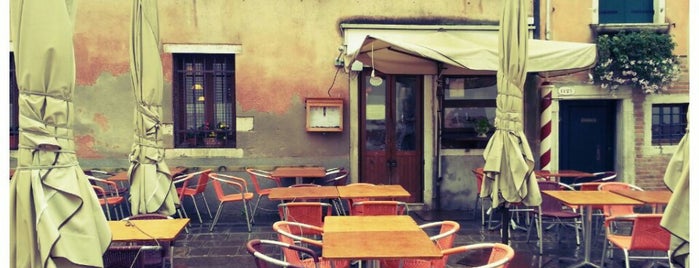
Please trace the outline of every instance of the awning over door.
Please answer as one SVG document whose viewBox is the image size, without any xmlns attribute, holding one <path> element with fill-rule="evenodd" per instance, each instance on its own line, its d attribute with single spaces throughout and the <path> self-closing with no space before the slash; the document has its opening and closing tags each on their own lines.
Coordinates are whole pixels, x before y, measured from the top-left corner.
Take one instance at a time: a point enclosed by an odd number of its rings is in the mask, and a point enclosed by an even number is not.
<svg viewBox="0 0 699 268">
<path fill-rule="evenodd" d="M 418 31 L 414 32 L 390 32 L 365 35 L 361 38 L 347 39 L 347 52 L 345 60 L 345 65 L 348 70 L 355 61 L 360 61 L 366 65 L 371 66 L 373 53 L 373 63 L 376 70 L 390 74 L 437 74 L 437 62 L 444 63 L 442 74 L 476 74 L 487 73 L 494 74 L 497 70 L 498 63 L 497 32 L 481 31 L 457 32 L 431 31 Z M 596 62 L 596 44 L 529 39 L 527 72 L 571 72 L 590 68 Z"/>
</svg>

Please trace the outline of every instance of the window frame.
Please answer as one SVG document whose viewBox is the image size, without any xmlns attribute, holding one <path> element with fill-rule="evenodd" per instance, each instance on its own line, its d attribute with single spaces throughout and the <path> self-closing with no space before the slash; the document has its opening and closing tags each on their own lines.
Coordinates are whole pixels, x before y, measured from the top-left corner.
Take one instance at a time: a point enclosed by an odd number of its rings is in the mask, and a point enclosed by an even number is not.
<svg viewBox="0 0 699 268">
<path fill-rule="evenodd" d="M 687 123 L 687 116 L 689 103 L 656 103 L 651 105 L 651 144 L 656 146 L 669 145 L 677 145 L 680 141 L 686 132 Z M 659 128 L 670 128 L 675 130 L 679 129 L 683 132 L 678 134 L 660 133 L 656 133 Z M 658 122 L 656 118 L 665 117 L 669 117 L 672 122 L 666 125 L 660 122 Z M 672 110 L 676 108 L 680 110 L 676 113 L 673 111 L 667 111 L 665 108 Z M 668 132 L 667 131 L 659 131 L 661 132 Z"/>
<path fill-rule="evenodd" d="M 237 144 L 236 131 L 235 82 L 235 53 L 209 53 L 173 52 L 172 56 L 173 60 L 173 122 L 174 148 L 235 148 Z M 192 66 L 201 65 L 187 70 L 186 65 Z M 204 114 L 204 118 L 199 118 L 200 114 Z M 203 98 L 203 105 L 201 102 L 199 98 Z"/>
</svg>

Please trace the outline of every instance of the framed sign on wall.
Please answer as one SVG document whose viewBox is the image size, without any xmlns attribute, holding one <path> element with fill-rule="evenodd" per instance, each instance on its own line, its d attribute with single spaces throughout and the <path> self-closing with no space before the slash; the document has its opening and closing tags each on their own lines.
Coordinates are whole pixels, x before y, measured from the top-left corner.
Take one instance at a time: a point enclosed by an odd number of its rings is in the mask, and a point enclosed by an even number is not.
<svg viewBox="0 0 699 268">
<path fill-rule="evenodd" d="M 306 104 L 306 131 L 311 132 L 343 132 L 343 99 L 339 98 L 306 98 L 305 102 Z"/>
</svg>

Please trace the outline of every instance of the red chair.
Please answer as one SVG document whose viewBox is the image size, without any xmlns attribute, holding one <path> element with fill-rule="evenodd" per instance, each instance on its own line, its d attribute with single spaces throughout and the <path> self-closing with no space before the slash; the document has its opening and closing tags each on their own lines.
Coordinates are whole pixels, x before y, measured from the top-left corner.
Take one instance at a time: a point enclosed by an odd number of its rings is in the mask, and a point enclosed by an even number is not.
<svg viewBox="0 0 699 268">
<path fill-rule="evenodd" d="M 119 194 L 118 187 L 116 183 L 108 180 L 103 179 L 99 179 L 91 176 L 87 176 L 88 180 L 90 180 L 93 184 L 92 186 L 98 199 L 101 206 L 104 206 L 106 214 L 108 220 L 112 220 L 111 209 L 114 208 L 116 214 L 117 214 L 115 219 L 120 219 L 124 217 L 124 213 L 122 205 L 126 203 L 125 197 Z M 106 187 L 99 186 L 97 185 L 103 185 Z"/>
<path fill-rule="evenodd" d="M 274 257 L 274 253 L 278 252 L 279 247 L 284 251 L 291 251 L 290 255 L 295 255 L 297 256 L 303 254 L 310 257 L 307 262 L 308 263 L 316 265 L 320 262 L 320 258 L 316 252 L 310 249 L 290 243 L 287 243 L 271 240 L 252 239 L 246 243 L 246 248 L 248 253 L 255 258 L 255 263 L 257 268 L 265 268 L 269 267 L 268 264 L 274 265 L 274 267 L 303 268 L 305 267 L 304 263 L 292 263 L 288 260 L 284 260 Z"/>
<path fill-rule="evenodd" d="M 210 173 L 209 176 L 211 178 L 213 185 L 219 204 L 217 211 L 209 231 L 212 231 L 219 219 L 222 211 L 223 204 L 234 202 L 242 202 L 247 225 L 248 232 L 251 232 L 251 223 L 248 206 L 248 202 L 254 198 L 254 194 L 247 191 L 247 181 L 241 178 L 229 175 L 214 173 Z M 235 190 L 226 192 L 223 190 L 222 183 L 228 185 L 228 189 L 233 189 Z"/>
<path fill-rule="evenodd" d="M 352 210 L 353 216 L 364 216 L 387 215 L 407 215 L 409 211 L 407 204 L 404 202 L 397 201 L 379 200 L 370 200 L 366 201 L 357 202 L 352 204 Z"/>
<path fill-rule="evenodd" d="M 322 233 L 322 227 L 295 222 L 283 221 L 278 221 L 273 224 L 273 229 L 278 235 L 278 240 L 282 243 L 307 245 L 310 247 L 319 247 L 322 249 L 323 244 L 321 240 L 317 240 L 303 236 L 307 234 L 318 233 Z M 290 263 L 304 267 L 326 267 L 342 268 L 349 267 L 350 262 L 345 260 L 339 261 L 331 261 L 325 260 L 321 257 L 317 259 L 301 259 L 296 251 L 287 249 L 281 249 L 286 261 Z M 300 230 L 298 234 L 294 233 L 293 229 Z"/>
<path fill-rule="evenodd" d="M 319 202 L 290 202 L 286 203 L 282 203 L 278 205 L 279 214 L 282 221 L 297 222 L 320 227 L 323 228 L 323 220 L 325 216 L 332 214 L 332 207 L 330 204 Z M 303 230 L 291 229 L 292 233 L 297 234 Z M 322 233 L 312 233 L 319 236 Z"/>
<path fill-rule="evenodd" d="M 457 233 L 460 228 L 460 224 L 454 221 L 440 221 L 438 222 L 432 222 L 420 225 L 419 227 L 429 234 L 429 233 L 433 232 L 432 229 L 438 228 L 438 233 L 429 237 L 442 250 L 452 249 Z M 445 254 L 443 258 L 436 260 L 410 259 L 400 260 L 402 261 L 394 260 L 385 260 L 381 262 L 381 267 L 393 267 L 418 268 L 445 267 L 449 256 Z M 401 261 L 403 262 L 401 267 Z"/>
<path fill-rule="evenodd" d="M 607 242 L 604 243 L 601 264 L 603 268 L 607 253 L 612 251 L 613 247 L 619 247 L 624 253 L 626 268 L 630 268 L 629 259 L 666 259 L 672 268 L 670 257 L 672 252 L 670 250 L 670 233 L 660 225 L 662 214 L 634 214 L 630 215 L 611 216 L 605 220 L 606 238 Z M 632 223 L 631 231 L 630 235 L 615 233 L 611 228 L 612 222 L 628 222 Z M 630 256 L 629 251 L 663 251 L 667 253 L 667 257 L 649 256 Z"/>
<path fill-rule="evenodd" d="M 561 201 L 548 195 L 542 194 L 541 193 L 542 201 L 541 205 L 531 212 L 536 216 L 532 218 L 532 222 L 529 226 L 527 234 L 527 240 L 529 239 L 532 225 L 536 227 L 539 247 L 539 255 L 543 254 L 543 233 L 542 226 L 545 219 L 547 223 L 552 223 L 558 228 L 565 225 L 566 222 L 573 227 L 576 234 L 576 244 L 580 245 L 580 236 L 578 230 L 582 230 L 583 226 L 582 221 L 582 215 L 574 210 L 566 210 Z M 557 181 L 542 181 L 538 181 L 539 191 L 550 190 L 559 190 L 561 186 Z"/>
<path fill-rule="evenodd" d="M 211 173 L 211 169 L 206 169 L 206 170 L 190 173 L 194 175 L 199 175 L 198 181 L 195 187 L 183 187 L 177 188 L 177 192 L 182 194 L 184 198 L 185 197 L 190 197 L 194 205 L 200 223 L 203 223 L 198 207 L 196 200 L 196 195 L 201 195 L 207 209 L 210 219 L 211 217 L 211 212 L 205 195 L 206 187 L 208 183 L 209 179 L 209 173 Z"/>
<path fill-rule="evenodd" d="M 257 195 L 257 199 L 252 209 L 251 222 L 254 223 L 254 219 L 258 209 L 260 201 L 263 197 L 268 197 L 270 193 L 272 188 L 277 187 L 281 187 L 281 184 L 280 180 L 271 176 L 271 172 L 258 169 L 247 168 L 246 172 L 249 176 L 254 188 Z M 273 183 L 271 187 L 263 187 L 259 178 L 263 178 Z"/>
<path fill-rule="evenodd" d="M 363 201 L 374 200 L 371 198 L 353 198 L 351 199 L 347 199 L 349 212 L 349 215 L 352 215 L 357 214 L 357 215 L 361 214 L 361 211 L 353 211 L 356 209 L 361 209 L 359 208 L 354 208 L 353 205 L 354 203 Z M 370 183 L 350 183 L 350 184 L 345 185 L 350 187 L 355 186 L 363 186 L 361 185 L 368 186 L 373 186 L 376 184 Z"/>
<path fill-rule="evenodd" d="M 489 229 L 496 228 L 496 226 L 489 226 L 493 223 L 498 223 L 498 221 L 492 221 L 492 209 L 489 207 L 486 214 L 486 209 L 484 206 L 484 201 L 490 200 L 490 197 L 481 197 L 480 194 L 484 177 L 484 172 L 482 167 L 478 167 L 473 169 L 472 168 L 472 172 L 476 181 L 477 188 L 475 205 L 474 206 L 474 218 L 476 210 L 480 203 L 481 215 L 481 223 L 484 227 L 486 225 L 486 221 L 485 216 L 488 215 L 488 220 L 487 220 Z"/>
<path fill-rule="evenodd" d="M 634 214 L 634 205 L 604 205 L 602 210 L 605 218 L 612 216 L 623 215 Z M 643 189 L 634 185 L 622 182 L 609 182 L 607 183 L 602 183 L 598 185 L 598 190 L 604 191 L 615 190 L 630 190 L 643 191 Z"/>
<path fill-rule="evenodd" d="M 464 253 L 469 251 L 487 249 L 492 249 L 488 259 L 487 264 L 477 266 L 472 268 L 507 268 L 510 262 L 513 258 L 515 254 L 514 249 L 507 245 L 499 243 L 477 243 L 479 244 L 465 245 L 456 247 L 442 251 L 443 254 L 448 256 L 453 255 L 459 253 Z"/>
</svg>

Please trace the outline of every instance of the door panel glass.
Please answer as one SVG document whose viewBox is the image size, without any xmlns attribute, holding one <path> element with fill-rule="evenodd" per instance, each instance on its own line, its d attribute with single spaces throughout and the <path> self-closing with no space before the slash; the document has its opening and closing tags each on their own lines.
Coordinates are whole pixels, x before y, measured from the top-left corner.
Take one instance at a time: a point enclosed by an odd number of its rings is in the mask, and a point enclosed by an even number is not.
<svg viewBox="0 0 699 268">
<path fill-rule="evenodd" d="M 411 151 L 416 149 L 417 145 L 417 141 L 415 133 L 416 125 L 416 120 L 417 106 L 416 101 L 417 79 L 414 77 L 399 77 L 396 82 L 395 93 L 396 103 L 395 108 L 396 120 L 395 135 L 396 139 L 395 148 L 399 151 Z"/>
<path fill-rule="evenodd" d="M 365 148 L 369 151 L 384 150 L 386 147 L 386 90 L 386 83 L 383 83 L 377 87 L 375 87 L 369 84 L 367 79 L 365 84 L 366 104 L 365 110 L 366 112 L 366 141 Z"/>
</svg>

